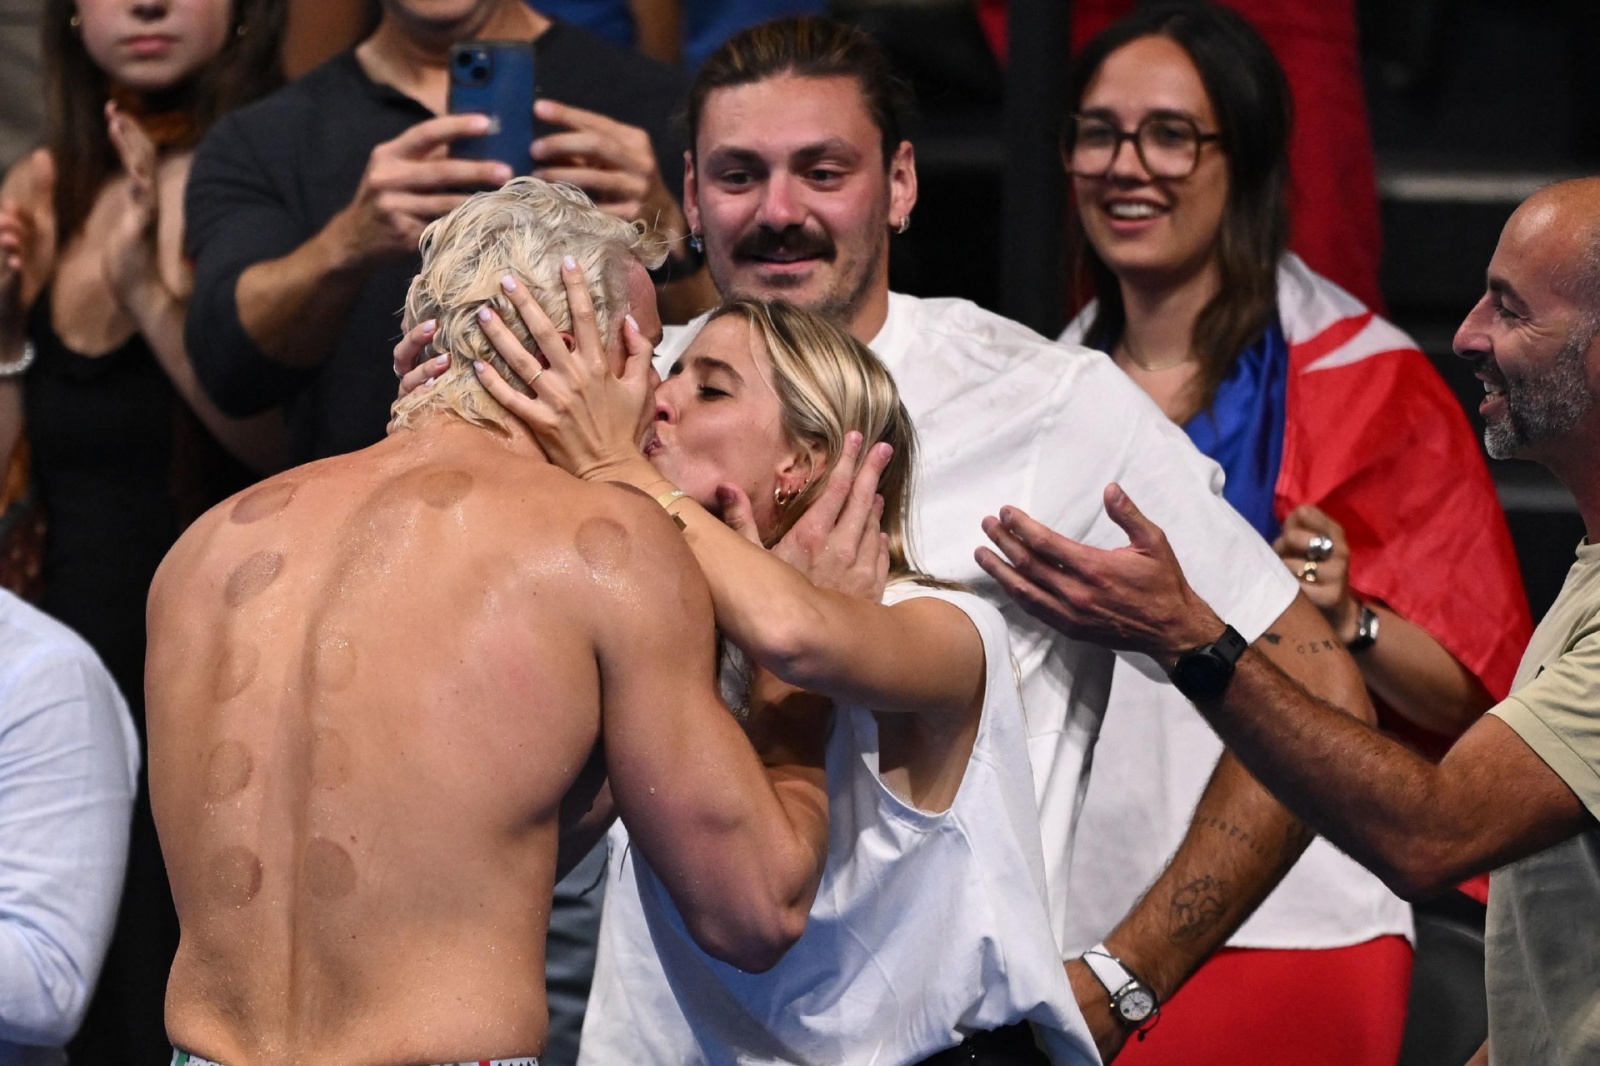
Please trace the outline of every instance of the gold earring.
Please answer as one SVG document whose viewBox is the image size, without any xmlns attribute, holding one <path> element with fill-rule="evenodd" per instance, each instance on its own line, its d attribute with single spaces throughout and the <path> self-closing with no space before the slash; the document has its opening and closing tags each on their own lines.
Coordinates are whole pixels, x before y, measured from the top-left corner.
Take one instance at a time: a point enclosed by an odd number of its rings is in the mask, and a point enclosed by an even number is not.
<svg viewBox="0 0 1600 1066">
<path fill-rule="evenodd" d="M 69 17 L 69 26 L 74 30 L 81 30 L 81 15 L 76 12 Z"/>
<path fill-rule="evenodd" d="M 780 509 L 786 508 L 795 498 L 799 494 L 795 493 L 787 493 L 779 486 L 774 486 L 773 495 L 775 506 Z"/>
</svg>

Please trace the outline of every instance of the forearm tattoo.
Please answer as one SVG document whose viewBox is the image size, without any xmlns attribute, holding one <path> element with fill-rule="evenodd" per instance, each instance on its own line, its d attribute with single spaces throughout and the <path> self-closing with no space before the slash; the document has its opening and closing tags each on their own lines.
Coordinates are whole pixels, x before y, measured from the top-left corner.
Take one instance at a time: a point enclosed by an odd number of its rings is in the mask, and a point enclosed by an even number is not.
<svg viewBox="0 0 1600 1066">
<path fill-rule="evenodd" d="M 1175 943 L 1186 943 L 1203 936 L 1220 922 L 1229 910 L 1231 899 L 1229 882 L 1205 875 L 1182 886 L 1174 893 L 1171 905 L 1169 939 Z"/>
</svg>

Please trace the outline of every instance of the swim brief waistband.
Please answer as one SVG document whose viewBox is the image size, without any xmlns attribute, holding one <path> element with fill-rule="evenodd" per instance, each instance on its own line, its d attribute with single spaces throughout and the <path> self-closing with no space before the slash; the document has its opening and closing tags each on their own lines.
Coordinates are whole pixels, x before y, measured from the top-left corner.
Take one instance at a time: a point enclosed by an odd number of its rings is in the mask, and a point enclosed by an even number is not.
<svg viewBox="0 0 1600 1066">
<path fill-rule="evenodd" d="M 469 1062 L 437 1064 L 439 1066 L 539 1066 L 538 1060 L 533 1057 L 519 1057 L 507 1059 L 475 1060 Z M 171 1066 L 223 1066 L 220 1063 L 179 1050 L 174 1049 Z"/>
</svg>

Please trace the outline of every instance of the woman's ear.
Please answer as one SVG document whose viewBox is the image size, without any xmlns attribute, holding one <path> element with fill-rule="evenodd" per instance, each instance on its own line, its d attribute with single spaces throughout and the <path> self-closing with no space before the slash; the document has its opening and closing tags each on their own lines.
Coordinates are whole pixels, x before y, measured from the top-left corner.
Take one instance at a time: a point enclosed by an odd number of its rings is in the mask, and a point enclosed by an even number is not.
<svg viewBox="0 0 1600 1066">
<path fill-rule="evenodd" d="M 779 467 L 777 473 L 777 491 L 783 499 L 792 500 L 802 495 L 809 486 L 823 474 L 826 466 L 826 456 L 819 446 L 807 444 L 797 444 Z"/>
</svg>

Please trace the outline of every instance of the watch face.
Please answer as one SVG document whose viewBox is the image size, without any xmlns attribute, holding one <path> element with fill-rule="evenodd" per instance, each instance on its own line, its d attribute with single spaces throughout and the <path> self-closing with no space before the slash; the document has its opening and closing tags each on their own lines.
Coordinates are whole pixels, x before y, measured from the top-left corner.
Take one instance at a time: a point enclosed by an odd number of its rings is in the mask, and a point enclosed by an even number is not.
<svg viewBox="0 0 1600 1066">
<path fill-rule="evenodd" d="M 1146 989 L 1136 985 L 1121 994 L 1117 1001 L 1117 1010 L 1124 1020 L 1133 1023 L 1145 1022 L 1155 1010 L 1155 1001 L 1153 995 Z"/>
<path fill-rule="evenodd" d="M 1228 665 L 1203 652 L 1186 654 L 1177 663 L 1172 674 L 1173 683 L 1186 696 L 1193 700 L 1203 700 L 1212 698 L 1219 694 L 1231 676 L 1231 670 Z"/>
</svg>

